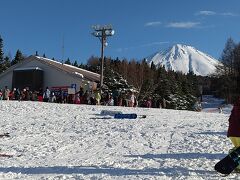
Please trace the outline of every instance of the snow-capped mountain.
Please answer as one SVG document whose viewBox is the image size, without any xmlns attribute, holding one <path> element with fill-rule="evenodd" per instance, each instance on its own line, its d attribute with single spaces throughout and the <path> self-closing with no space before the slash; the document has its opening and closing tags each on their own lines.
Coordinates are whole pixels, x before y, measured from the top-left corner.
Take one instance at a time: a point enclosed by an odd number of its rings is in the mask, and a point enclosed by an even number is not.
<svg viewBox="0 0 240 180">
<path fill-rule="evenodd" d="M 150 64 L 153 62 L 157 67 L 162 66 L 164 66 L 166 70 L 180 71 L 181 72 L 185 74 L 192 72 L 197 75 L 205 76 L 210 75 L 210 74 L 215 72 L 216 68 L 216 65 L 220 62 L 218 61 L 212 57 L 200 51 L 193 47 L 185 45 L 179 44 L 177 44 L 165 50 L 161 51 L 158 52 L 153 55 L 146 58 L 148 63 Z"/>
</svg>

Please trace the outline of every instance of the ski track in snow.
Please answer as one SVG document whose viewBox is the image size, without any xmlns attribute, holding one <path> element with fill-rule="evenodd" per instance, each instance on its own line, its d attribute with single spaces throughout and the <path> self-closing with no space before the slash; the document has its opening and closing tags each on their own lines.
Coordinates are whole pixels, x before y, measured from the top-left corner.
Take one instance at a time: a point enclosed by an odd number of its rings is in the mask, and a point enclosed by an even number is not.
<svg viewBox="0 0 240 180">
<path fill-rule="evenodd" d="M 224 157 L 232 146 L 226 135 L 229 114 L 183 111 L 160 109 L 135 108 L 79 105 L 56 104 L 33 102 L 26 102 L 0 101 L 1 120 L 0 129 L 1 133 L 9 132 L 11 137 L 6 137 L 0 138 L 0 153 L 13 154 L 13 158 L 0 157 L 0 179 L 105 179 L 222 179 L 226 179 L 215 172 L 213 167 L 217 161 Z M 122 120 L 116 119 L 90 119 L 100 117 L 101 110 L 117 110 L 126 113 L 131 113 L 135 112 L 140 115 L 146 114 L 148 118 L 142 119 L 130 120 L 126 119 Z M 238 174 L 233 174 L 227 177 L 229 179 L 236 179 Z"/>
</svg>

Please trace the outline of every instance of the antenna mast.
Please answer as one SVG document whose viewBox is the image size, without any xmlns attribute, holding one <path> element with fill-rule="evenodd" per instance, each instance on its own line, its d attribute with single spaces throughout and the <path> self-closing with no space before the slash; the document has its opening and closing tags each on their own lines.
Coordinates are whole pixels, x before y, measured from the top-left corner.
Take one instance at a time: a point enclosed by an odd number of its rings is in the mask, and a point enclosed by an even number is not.
<svg viewBox="0 0 240 180">
<path fill-rule="evenodd" d="M 64 57 L 64 35 L 63 33 L 62 42 L 62 63 L 63 65 Z"/>
</svg>

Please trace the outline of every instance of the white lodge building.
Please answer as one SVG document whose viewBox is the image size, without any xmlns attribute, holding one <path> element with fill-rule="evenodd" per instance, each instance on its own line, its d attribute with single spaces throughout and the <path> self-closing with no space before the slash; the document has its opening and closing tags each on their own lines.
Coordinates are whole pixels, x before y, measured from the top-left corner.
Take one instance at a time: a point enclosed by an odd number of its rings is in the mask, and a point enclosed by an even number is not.
<svg viewBox="0 0 240 180">
<path fill-rule="evenodd" d="M 91 89 L 95 89 L 97 86 L 97 84 L 100 80 L 100 75 L 77 67 L 66 64 L 61 63 L 53 60 L 41 57 L 35 56 L 30 56 L 19 63 L 12 66 L 4 72 L 0 74 L 0 89 L 3 89 L 6 85 L 11 90 L 14 88 L 19 88 L 20 90 L 27 87 L 32 91 L 37 90 L 43 89 L 44 90 L 47 86 L 50 89 L 59 89 L 59 88 L 67 90 L 76 89 L 74 90 L 79 91 L 80 87 L 84 87 L 84 90 Z"/>
</svg>

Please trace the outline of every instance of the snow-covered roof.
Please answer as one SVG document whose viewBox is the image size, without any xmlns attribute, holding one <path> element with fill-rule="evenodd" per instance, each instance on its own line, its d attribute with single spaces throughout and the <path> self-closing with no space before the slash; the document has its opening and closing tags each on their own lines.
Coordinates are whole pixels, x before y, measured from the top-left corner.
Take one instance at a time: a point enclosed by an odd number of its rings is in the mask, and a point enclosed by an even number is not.
<svg viewBox="0 0 240 180">
<path fill-rule="evenodd" d="M 96 73 L 80 68 L 70 65 L 66 64 L 53 60 L 50 59 L 37 56 L 32 56 L 38 60 L 51 66 L 53 66 L 58 69 L 62 70 L 78 77 L 85 78 L 88 80 L 94 81 L 96 82 L 100 81 L 100 75 Z"/>
<path fill-rule="evenodd" d="M 41 68 L 37 67 L 21 67 L 28 63 L 30 61 L 39 61 L 42 63 L 52 67 L 59 70 L 67 73 L 72 76 L 74 76 L 77 78 L 84 78 L 84 80 L 96 82 L 99 82 L 100 80 L 100 75 L 96 73 L 80 68 L 73 66 L 61 63 L 57 61 L 46 58 L 41 57 L 32 55 L 26 58 L 22 61 L 12 66 L 5 71 L 0 74 L 0 78 L 4 76 L 8 73 L 15 70 L 24 70 L 37 69 L 42 70 Z"/>
<path fill-rule="evenodd" d="M 18 71 L 29 70 L 43 70 L 41 68 L 37 67 L 27 67 L 23 68 L 15 68 L 14 71 Z"/>
<path fill-rule="evenodd" d="M 83 74 L 76 72 L 73 73 L 75 74 L 83 78 L 84 78 Z"/>
</svg>

